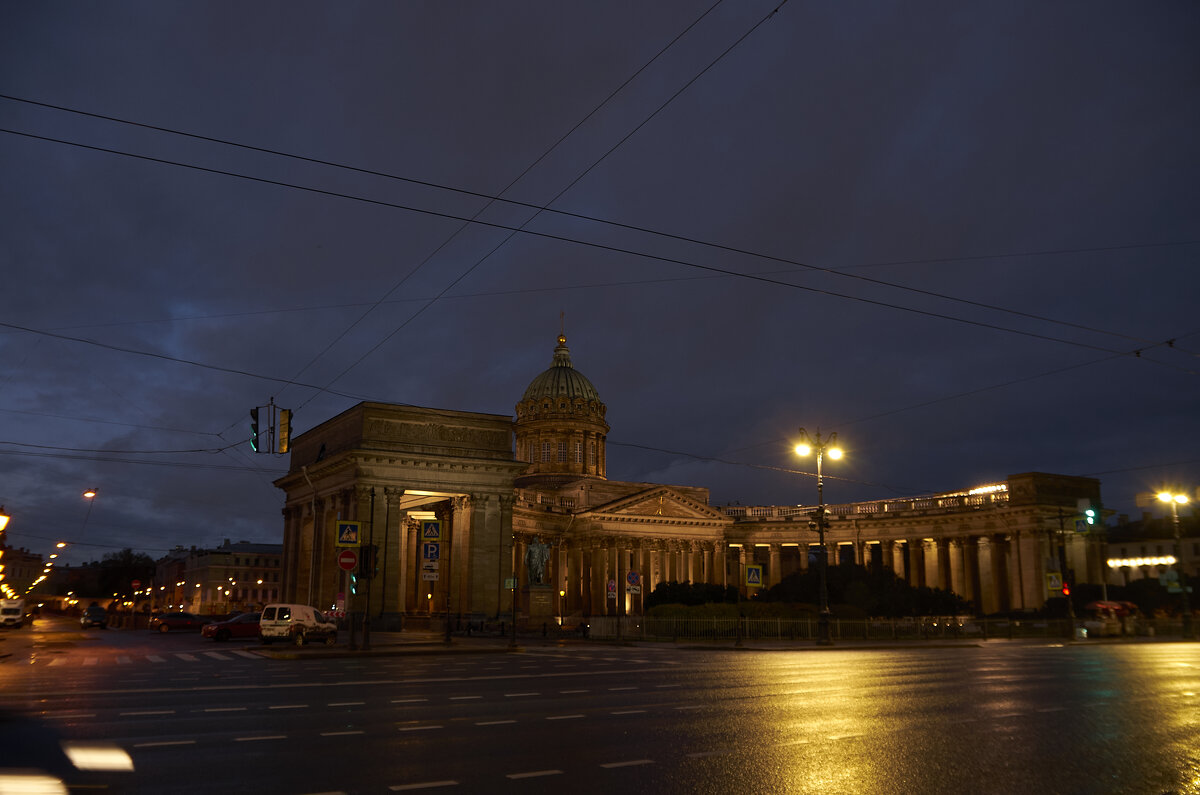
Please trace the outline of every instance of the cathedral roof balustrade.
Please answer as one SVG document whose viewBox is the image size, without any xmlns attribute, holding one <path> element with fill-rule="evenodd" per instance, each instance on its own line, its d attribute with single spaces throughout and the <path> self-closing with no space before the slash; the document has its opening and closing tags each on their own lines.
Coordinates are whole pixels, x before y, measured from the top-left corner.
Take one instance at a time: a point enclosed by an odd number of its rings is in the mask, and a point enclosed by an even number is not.
<svg viewBox="0 0 1200 795">
<path fill-rule="evenodd" d="M 825 505 L 827 512 L 832 516 L 843 517 L 912 512 L 927 513 L 931 512 L 952 513 L 977 510 L 984 508 L 1007 504 L 1009 494 L 1001 489 L 984 493 L 959 493 L 897 500 Z M 815 505 L 803 506 L 723 506 L 720 510 L 737 521 L 791 521 L 811 514 L 817 509 Z"/>
</svg>

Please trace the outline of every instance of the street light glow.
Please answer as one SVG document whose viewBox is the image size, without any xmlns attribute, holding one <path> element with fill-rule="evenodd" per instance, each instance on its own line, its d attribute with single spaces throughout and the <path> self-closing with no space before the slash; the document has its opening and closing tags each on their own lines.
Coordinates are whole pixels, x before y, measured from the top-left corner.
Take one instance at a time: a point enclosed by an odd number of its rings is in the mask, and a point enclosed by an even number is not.
<svg viewBox="0 0 1200 795">
<path fill-rule="evenodd" d="M 1186 494 L 1178 493 L 1178 494 L 1165 491 L 1157 493 L 1157 497 L 1161 502 L 1170 503 L 1187 504 L 1189 500 Z"/>
<path fill-rule="evenodd" d="M 805 457 L 811 454 L 812 450 L 811 445 L 804 443 L 799 443 L 794 448 L 796 453 L 800 456 Z"/>
</svg>

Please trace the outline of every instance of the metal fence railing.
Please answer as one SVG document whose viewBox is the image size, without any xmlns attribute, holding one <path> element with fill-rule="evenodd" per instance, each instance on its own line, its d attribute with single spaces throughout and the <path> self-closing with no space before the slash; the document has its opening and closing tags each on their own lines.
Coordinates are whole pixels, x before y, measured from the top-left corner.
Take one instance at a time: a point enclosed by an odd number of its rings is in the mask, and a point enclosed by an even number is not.
<svg viewBox="0 0 1200 795">
<path fill-rule="evenodd" d="M 999 618 L 919 618 L 909 619 L 831 620 L 830 633 L 834 641 L 934 640 L 939 639 L 1058 639 L 1112 636 L 1182 636 L 1181 619 L 1140 620 L 1123 626 L 1101 626 L 1083 619 Z M 630 616 L 626 617 L 593 617 L 587 620 L 587 637 L 594 639 L 612 639 L 670 641 L 735 641 L 739 635 L 737 618 L 667 618 Z M 795 619 L 773 618 L 745 618 L 741 620 L 741 637 L 746 640 L 793 641 L 816 641 L 818 631 L 817 618 Z"/>
</svg>

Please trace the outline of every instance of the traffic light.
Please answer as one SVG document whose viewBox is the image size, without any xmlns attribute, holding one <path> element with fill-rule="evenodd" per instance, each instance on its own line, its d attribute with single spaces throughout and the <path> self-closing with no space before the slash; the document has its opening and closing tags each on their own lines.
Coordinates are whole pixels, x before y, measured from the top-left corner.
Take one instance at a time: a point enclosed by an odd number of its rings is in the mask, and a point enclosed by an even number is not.
<svg viewBox="0 0 1200 795">
<path fill-rule="evenodd" d="M 250 444 L 253 451 L 258 453 L 259 449 L 259 411 L 257 407 L 250 410 L 251 421 L 250 432 Z"/>
<path fill-rule="evenodd" d="M 1062 592 L 1064 597 L 1069 596 L 1071 592 L 1070 587 L 1068 583 L 1064 581 L 1062 585 Z"/>
<path fill-rule="evenodd" d="M 376 557 L 377 547 L 374 545 L 363 545 L 360 550 L 359 567 L 357 572 L 357 576 L 368 580 L 374 576 L 376 568 Z"/>
<path fill-rule="evenodd" d="M 281 409 L 279 414 L 278 437 L 278 451 L 280 454 L 289 452 L 290 440 L 291 410 Z"/>
<path fill-rule="evenodd" d="M 350 590 L 351 594 L 357 594 L 357 583 L 358 577 L 356 572 L 352 571 L 350 573 Z"/>
</svg>

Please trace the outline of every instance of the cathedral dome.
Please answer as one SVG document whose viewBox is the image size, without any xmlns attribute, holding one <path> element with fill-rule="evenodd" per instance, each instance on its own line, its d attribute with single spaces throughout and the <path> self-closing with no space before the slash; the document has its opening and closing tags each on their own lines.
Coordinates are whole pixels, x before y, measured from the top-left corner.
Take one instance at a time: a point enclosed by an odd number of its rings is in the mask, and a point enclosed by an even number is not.
<svg viewBox="0 0 1200 795">
<path fill-rule="evenodd" d="M 564 335 L 559 334 L 551 367 L 534 378 L 516 407 L 515 450 L 517 459 L 528 463 L 529 467 L 518 480 L 518 485 L 552 485 L 582 478 L 604 478 L 606 469 L 605 441 L 609 428 L 605 420 L 606 408 L 592 383 L 573 367 Z"/>
<path fill-rule="evenodd" d="M 540 374 L 531 382 L 522 399 L 521 403 L 542 398 L 558 398 L 563 397 L 569 400 L 581 399 L 588 402 L 600 400 L 598 393 L 589 379 L 573 368 L 565 336 L 560 334 L 551 367 Z"/>
</svg>

